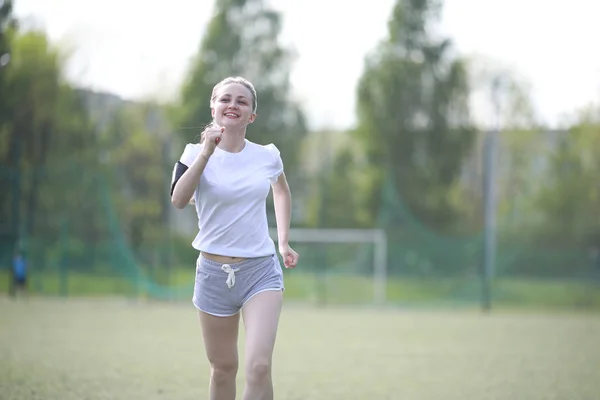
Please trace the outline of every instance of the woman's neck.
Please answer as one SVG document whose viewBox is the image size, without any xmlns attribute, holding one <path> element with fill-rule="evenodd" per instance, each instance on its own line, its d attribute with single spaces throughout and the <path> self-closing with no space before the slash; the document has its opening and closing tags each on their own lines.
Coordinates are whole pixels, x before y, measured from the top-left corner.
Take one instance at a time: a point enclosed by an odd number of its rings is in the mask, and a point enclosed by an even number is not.
<svg viewBox="0 0 600 400">
<path fill-rule="evenodd" d="M 218 147 L 223 150 L 232 153 L 237 153 L 241 152 L 245 145 L 245 129 L 240 131 L 231 131 L 226 128 L 222 135 L 221 140 Z"/>
</svg>

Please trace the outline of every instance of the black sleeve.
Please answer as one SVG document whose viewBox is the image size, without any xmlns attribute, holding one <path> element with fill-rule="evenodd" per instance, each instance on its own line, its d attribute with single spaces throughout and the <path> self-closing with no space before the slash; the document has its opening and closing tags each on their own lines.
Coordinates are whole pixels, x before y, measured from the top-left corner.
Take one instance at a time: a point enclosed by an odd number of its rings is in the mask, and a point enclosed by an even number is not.
<svg viewBox="0 0 600 400">
<path fill-rule="evenodd" d="M 173 170 L 171 183 L 170 194 L 172 196 L 176 184 L 181 177 L 188 168 L 189 167 L 179 161 L 177 161 L 177 162 L 174 166 Z"/>
</svg>

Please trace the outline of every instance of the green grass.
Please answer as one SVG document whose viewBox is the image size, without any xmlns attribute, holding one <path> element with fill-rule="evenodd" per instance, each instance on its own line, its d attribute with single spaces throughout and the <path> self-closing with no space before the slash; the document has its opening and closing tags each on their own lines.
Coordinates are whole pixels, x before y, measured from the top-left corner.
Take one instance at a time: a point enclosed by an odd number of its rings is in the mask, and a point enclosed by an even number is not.
<svg viewBox="0 0 600 400">
<path fill-rule="evenodd" d="M 279 400 L 351 400 L 356 399 L 401 400 L 513 400 L 517 399 L 538 400 L 555 399 L 596 400 L 600 391 L 600 315 L 579 313 L 501 312 L 484 315 L 474 311 L 372 310 L 344 307 L 319 309 L 295 306 L 285 303 L 274 360 L 275 398 Z M 0 298 L 0 399 L 55 400 L 206 399 L 209 372 L 195 310 L 191 304 L 132 302 L 113 298 L 97 299 L 68 299 L 34 297 L 15 301 Z M 243 329 L 240 347 L 239 399 L 243 386 Z"/>
<path fill-rule="evenodd" d="M 32 292 L 44 295 L 95 296 L 117 295 L 131 297 L 179 300 L 188 301 L 191 297 L 194 274 L 194 269 L 177 268 L 172 271 L 168 277 L 164 275 L 139 279 L 130 273 L 118 275 L 114 272 L 102 274 L 67 273 L 62 290 L 60 273 L 56 270 L 32 275 L 30 285 Z M 494 305 L 502 307 L 515 307 L 600 310 L 600 282 L 589 282 L 570 280 L 543 280 L 504 278 L 494 280 L 492 296 Z M 368 304 L 374 300 L 372 277 L 338 274 L 321 274 L 307 273 L 300 269 L 285 271 L 286 297 L 291 300 L 331 304 Z M 436 278 L 401 278 L 389 277 L 387 287 L 387 299 L 391 304 L 432 306 L 462 304 L 472 305 L 481 302 L 481 281 L 476 277 Z M 6 292 L 8 287 L 8 275 L 4 269 L 0 274 L 0 292 Z"/>
</svg>

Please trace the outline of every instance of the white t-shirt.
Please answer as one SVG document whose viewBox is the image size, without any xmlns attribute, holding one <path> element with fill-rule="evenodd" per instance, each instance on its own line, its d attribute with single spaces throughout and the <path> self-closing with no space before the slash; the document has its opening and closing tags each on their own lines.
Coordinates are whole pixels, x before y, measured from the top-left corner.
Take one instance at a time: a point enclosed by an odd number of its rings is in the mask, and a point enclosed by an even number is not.
<svg viewBox="0 0 600 400">
<path fill-rule="evenodd" d="M 283 171 L 283 163 L 278 149 L 274 144 L 260 145 L 245 139 L 245 147 L 238 153 L 231 153 L 217 147 L 207 163 L 193 196 L 198 219 L 199 232 L 191 244 L 196 250 L 214 254 L 235 257 L 260 257 L 275 254 L 275 245 L 269 234 L 266 210 L 266 199 L 272 186 Z M 203 148 L 203 144 L 188 143 L 179 161 L 189 167 Z"/>
</svg>

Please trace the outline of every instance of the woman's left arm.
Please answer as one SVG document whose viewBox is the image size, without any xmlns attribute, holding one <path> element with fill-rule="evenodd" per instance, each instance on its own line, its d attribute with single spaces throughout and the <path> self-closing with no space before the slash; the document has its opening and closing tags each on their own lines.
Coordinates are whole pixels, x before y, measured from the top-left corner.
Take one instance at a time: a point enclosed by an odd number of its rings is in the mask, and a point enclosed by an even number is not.
<svg viewBox="0 0 600 400">
<path fill-rule="evenodd" d="M 282 172 L 277 179 L 276 182 L 272 184 L 274 205 L 277 227 L 279 251 L 283 259 L 286 268 L 294 268 L 297 264 L 299 256 L 289 245 L 289 233 L 291 217 L 291 192 L 284 172 Z"/>
</svg>

